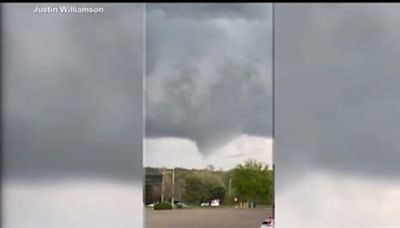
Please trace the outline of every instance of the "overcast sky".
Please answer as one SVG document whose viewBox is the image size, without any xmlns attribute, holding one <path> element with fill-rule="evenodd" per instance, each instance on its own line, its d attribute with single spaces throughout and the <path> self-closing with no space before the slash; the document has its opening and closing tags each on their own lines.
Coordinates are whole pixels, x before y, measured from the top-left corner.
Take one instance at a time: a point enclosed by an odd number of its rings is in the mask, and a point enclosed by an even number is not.
<svg viewBox="0 0 400 228">
<path fill-rule="evenodd" d="M 95 227 L 99 226 L 116 227 L 124 226 L 141 227 L 142 200 L 142 140 L 143 116 L 142 112 L 143 40 L 143 4 L 122 5 L 106 4 L 94 4 L 105 7 L 104 14 L 79 15 L 75 14 L 47 14 L 35 15 L 31 12 L 37 4 L 4 4 L 2 12 L 2 50 L 2 75 L 3 159 L 3 227 Z M 59 6 L 54 4 L 39 4 L 39 6 Z M 87 6 L 91 4 L 81 4 L 78 6 Z"/>
<path fill-rule="evenodd" d="M 211 163 L 218 168 L 227 169 L 250 158 L 257 159 L 265 163 L 270 163 L 272 158 L 271 135 L 272 112 L 271 107 L 272 96 L 271 53 L 271 4 L 252 4 L 146 4 L 146 145 L 144 162 L 148 166 L 174 166 L 202 168 Z"/>
<path fill-rule="evenodd" d="M 52 175 L 98 175 L 113 178 L 133 178 L 132 173 L 138 173 L 135 180 L 140 180 L 142 155 L 142 121 L 143 31 L 142 8 L 140 4 L 126 7 L 106 4 L 106 13 L 95 15 L 64 15 L 60 14 L 42 15 L 35 15 L 31 12 L 34 5 L 6 5 L 4 15 L 4 75 L 3 84 L 4 108 L 3 112 L 4 122 L 4 153 L 6 177 L 13 176 L 20 178 L 31 176 L 40 177 Z"/>
<path fill-rule="evenodd" d="M 144 157 L 145 165 L 163 166 L 204 167 L 209 164 L 225 169 L 252 157 L 269 164 L 272 157 L 271 124 L 271 62 L 271 9 L 269 4 L 243 4 L 147 4 L 146 35 L 146 87 L 142 89 L 143 59 L 143 17 L 142 4 L 117 6 L 107 3 L 105 14 L 94 16 L 32 15 L 33 5 L 5 5 L 3 11 L 3 58 L 2 97 L 4 178 L 3 187 L 3 222 L 6 227 L 40 227 L 141 226 L 141 216 L 130 216 L 141 214 L 142 142 L 142 90 L 146 96 L 146 133 Z M 400 199 L 400 145 L 398 141 L 400 108 L 398 100 L 400 96 L 399 61 L 400 5 L 314 5 L 277 4 L 275 13 L 276 127 L 274 159 L 276 166 L 276 217 L 278 227 L 400 227 Z"/>
<path fill-rule="evenodd" d="M 399 101 L 400 91 L 399 65 L 400 51 L 399 39 L 400 5 L 378 4 L 361 5 L 357 4 L 309 4 L 305 5 L 287 4 L 277 4 L 275 9 L 275 63 L 276 75 L 275 143 L 274 160 L 276 167 L 276 220 L 278 227 L 400 227 L 400 197 L 400 145 L 399 141 L 400 129 L 399 123 L 400 109 Z"/>
</svg>

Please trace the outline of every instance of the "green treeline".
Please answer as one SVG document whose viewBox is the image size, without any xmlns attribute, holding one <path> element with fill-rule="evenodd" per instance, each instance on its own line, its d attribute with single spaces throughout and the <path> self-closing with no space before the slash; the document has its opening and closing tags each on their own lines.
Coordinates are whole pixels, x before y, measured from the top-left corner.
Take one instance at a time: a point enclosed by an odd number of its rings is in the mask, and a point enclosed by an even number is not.
<svg viewBox="0 0 400 228">
<path fill-rule="evenodd" d="M 157 168 L 146 167 L 145 200 L 145 204 L 161 201 L 161 195 L 163 194 L 164 201 L 171 201 L 174 195 L 174 200 L 184 202 L 187 204 L 198 205 L 205 202 L 209 202 L 213 199 L 220 199 L 222 204 L 232 204 L 245 201 L 260 204 L 272 204 L 273 196 L 273 173 L 268 167 L 254 160 L 249 160 L 228 171 L 216 170 L 211 165 L 206 169 L 190 169 L 176 168 L 174 172 L 175 182 L 173 185 L 173 169 Z"/>
</svg>

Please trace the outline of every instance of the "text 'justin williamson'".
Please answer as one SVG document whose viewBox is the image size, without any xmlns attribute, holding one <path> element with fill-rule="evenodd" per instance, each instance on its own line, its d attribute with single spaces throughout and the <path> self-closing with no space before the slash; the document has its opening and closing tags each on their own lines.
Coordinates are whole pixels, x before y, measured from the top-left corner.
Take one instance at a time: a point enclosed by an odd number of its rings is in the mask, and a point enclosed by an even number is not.
<svg viewBox="0 0 400 228">
<path fill-rule="evenodd" d="M 51 6 L 43 7 L 35 6 L 34 10 L 33 8 L 33 13 L 36 14 L 54 14 L 58 13 L 65 14 L 95 14 L 104 13 L 104 7 L 85 7 L 71 6 L 67 6 L 49 7 Z"/>
</svg>

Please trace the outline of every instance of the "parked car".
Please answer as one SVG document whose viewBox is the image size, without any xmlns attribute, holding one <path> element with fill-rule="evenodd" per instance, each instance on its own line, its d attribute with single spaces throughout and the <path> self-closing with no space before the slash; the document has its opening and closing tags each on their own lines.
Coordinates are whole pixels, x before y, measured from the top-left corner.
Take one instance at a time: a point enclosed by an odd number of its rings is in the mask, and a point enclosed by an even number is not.
<svg viewBox="0 0 400 228">
<path fill-rule="evenodd" d="M 273 220 L 271 216 L 269 218 L 263 221 L 260 227 L 261 228 L 272 228 L 273 226 Z"/>
<path fill-rule="evenodd" d="M 201 207 L 206 207 L 210 206 L 210 203 L 208 202 L 203 202 L 202 204 L 201 202 Z"/>
<path fill-rule="evenodd" d="M 211 200 L 210 206 L 215 207 L 221 206 L 220 205 L 220 200 L 218 199 L 213 199 L 215 200 Z"/>
<path fill-rule="evenodd" d="M 152 208 L 154 208 L 154 205 L 158 203 L 159 202 L 153 202 L 155 203 L 151 203 L 147 205 L 147 207 Z"/>
<path fill-rule="evenodd" d="M 179 201 L 174 201 L 174 207 L 177 208 L 184 208 L 188 206 L 184 203 Z"/>
</svg>

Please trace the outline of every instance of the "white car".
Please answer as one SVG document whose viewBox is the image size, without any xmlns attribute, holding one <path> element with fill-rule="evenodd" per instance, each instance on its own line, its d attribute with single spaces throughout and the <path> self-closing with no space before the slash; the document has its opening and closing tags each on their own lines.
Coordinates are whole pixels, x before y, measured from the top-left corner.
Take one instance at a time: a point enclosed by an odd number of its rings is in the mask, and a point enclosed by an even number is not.
<svg viewBox="0 0 400 228">
<path fill-rule="evenodd" d="M 210 206 L 215 207 L 219 207 L 220 205 L 220 200 L 218 199 L 214 199 L 213 201 L 212 199 Z"/>
<path fill-rule="evenodd" d="M 153 202 L 155 203 L 148 204 L 147 207 L 152 208 L 154 208 L 154 205 L 159 203 L 157 202 Z"/>
<path fill-rule="evenodd" d="M 211 205 L 207 202 L 203 202 L 202 204 L 201 202 L 201 207 L 207 207 Z"/>
</svg>

